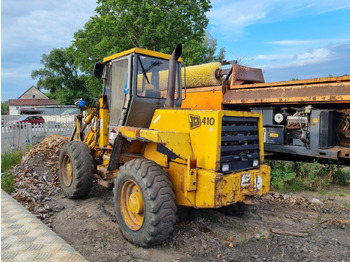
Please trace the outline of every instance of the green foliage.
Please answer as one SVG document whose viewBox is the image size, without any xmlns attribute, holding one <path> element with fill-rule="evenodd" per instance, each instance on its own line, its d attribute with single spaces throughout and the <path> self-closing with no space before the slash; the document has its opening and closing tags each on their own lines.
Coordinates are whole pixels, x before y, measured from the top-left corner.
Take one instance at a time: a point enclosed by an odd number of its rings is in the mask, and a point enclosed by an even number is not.
<svg viewBox="0 0 350 262">
<path fill-rule="evenodd" d="M 271 185 L 274 189 L 287 192 L 291 191 L 295 192 L 296 191 L 303 190 L 320 191 L 321 194 L 326 194 L 325 190 L 330 183 L 345 185 L 350 183 L 350 175 L 349 178 L 343 170 L 336 164 L 325 165 L 314 162 L 315 163 L 306 163 L 286 161 L 270 161 L 269 164 L 271 167 Z"/>
<path fill-rule="evenodd" d="M 297 78 L 292 78 L 291 81 L 296 81 L 300 79 Z"/>
<path fill-rule="evenodd" d="M 300 171 L 299 181 L 301 182 L 303 190 L 304 189 L 314 191 L 318 191 L 328 186 L 331 182 L 330 169 L 331 167 L 327 165 L 319 164 L 315 162 L 311 163 L 305 163 L 300 165 Z"/>
<path fill-rule="evenodd" d="M 299 185 L 298 184 L 294 184 L 293 182 L 297 174 L 296 173 L 293 169 L 293 167 L 290 163 L 286 164 L 282 161 L 272 161 L 270 162 L 271 170 L 271 186 L 276 189 L 278 190 L 289 191 L 295 191 L 299 189 Z"/>
<path fill-rule="evenodd" d="M 338 165 L 333 163 L 333 164 L 330 165 L 330 175 L 333 181 L 333 183 L 346 186 L 346 185 L 350 185 L 350 171 L 348 170 L 343 169 L 342 166 Z"/>
<path fill-rule="evenodd" d="M 12 167 L 18 164 L 21 160 L 24 154 L 24 152 L 19 150 L 14 150 L 16 151 L 6 152 L 1 155 L 1 172 L 5 172 L 9 170 Z"/>
<path fill-rule="evenodd" d="M 48 55 L 43 53 L 41 62 L 44 66 L 44 68 L 37 70 L 33 70 L 31 75 L 33 79 L 39 78 L 37 85 L 39 89 L 44 89 L 49 91 L 48 98 L 58 99 L 61 104 L 73 104 L 73 99 L 80 97 L 87 99 L 91 98 L 94 95 L 85 87 L 85 83 L 87 76 L 78 74 L 78 70 L 74 65 L 73 49 L 70 48 L 53 49 Z"/>
<path fill-rule="evenodd" d="M 7 170 L 5 173 L 1 173 L 1 188 L 6 192 L 10 194 L 11 193 L 15 191 L 14 185 L 15 179 L 13 175 L 14 174 L 9 174 Z"/>
<path fill-rule="evenodd" d="M 138 47 L 170 54 L 178 43 L 183 43 L 183 59 L 186 64 L 189 65 L 198 60 L 197 55 L 201 56 L 205 51 L 201 44 L 205 34 L 205 29 L 209 22 L 206 17 L 206 13 L 211 7 L 209 0 L 196 0 L 192 1 L 180 0 L 161 0 L 157 1 L 151 0 L 98 0 L 99 5 L 96 9 L 96 15 L 85 24 L 84 29 L 75 33 L 73 46 L 75 50 L 76 63 L 83 72 L 91 72 L 95 62 L 100 61 L 106 56 L 126 50 L 134 47 Z"/>
<path fill-rule="evenodd" d="M 9 173 L 9 169 L 14 166 L 18 164 L 21 160 L 25 152 L 18 150 L 10 152 L 6 152 L 1 155 L 1 187 L 5 192 L 10 193 L 14 192 L 14 185 L 13 187 L 15 180 L 13 174 Z"/>
<path fill-rule="evenodd" d="M 8 114 L 9 110 L 9 108 L 8 101 L 4 102 L 1 102 L 1 115 L 5 115 Z"/>
<path fill-rule="evenodd" d="M 209 21 L 205 14 L 211 9 L 210 0 L 156 0 L 97 0 L 96 14 L 85 23 L 84 28 L 77 31 L 74 35 L 73 44 L 67 49 L 53 49 L 49 55 L 43 54 L 41 62 L 45 68 L 32 71 L 32 78 L 39 78 L 38 87 L 49 91 L 48 97 L 58 99 L 61 104 L 71 104 L 74 98 L 81 97 L 88 101 L 99 96 L 102 90 L 102 81 L 95 78 L 92 73 L 95 62 L 101 62 L 104 57 L 127 50 L 131 48 L 138 47 L 170 54 L 178 43 L 183 43 L 183 49 L 182 57 L 184 64 L 190 65 L 213 61 L 223 60 L 225 55 L 225 49 L 221 48 L 217 56 L 216 53 L 217 41 L 208 33 L 204 33 Z"/>
</svg>

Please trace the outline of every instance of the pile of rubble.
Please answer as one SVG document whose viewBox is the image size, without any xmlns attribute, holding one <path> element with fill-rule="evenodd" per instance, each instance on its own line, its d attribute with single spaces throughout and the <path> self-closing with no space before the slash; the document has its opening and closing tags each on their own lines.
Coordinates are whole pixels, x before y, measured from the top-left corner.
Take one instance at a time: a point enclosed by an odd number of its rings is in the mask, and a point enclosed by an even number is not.
<svg viewBox="0 0 350 262">
<path fill-rule="evenodd" d="M 338 204 L 330 200 L 320 200 L 316 198 L 311 199 L 311 200 L 304 196 L 295 196 L 293 193 L 285 194 L 271 191 L 260 199 L 261 201 L 266 200 L 271 203 L 275 203 L 277 202 L 283 205 L 296 206 L 300 208 L 327 213 L 339 213 L 337 214 L 349 213 L 346 207 L 339 206 Z"/>
<path fill-rule="evenodd" d="M 49 225 L 51 224 L 51 216 L 57 211 L 61 210 L 63 207 L 59 206 L 53 201 L 51 197 L 60 193 L 60 187 L 58 175 L 58 165 L 60 150 L 63 144 L 67 142 L 68 138 L 55 135 L 51 135 L 27 152 L 22 159 L 21 163 L 16 166 L 10 171 L 15 177 L 15 182 L 14 187 L 16 191 L 11 195 L 15 199 L 45 223 Z"/>
<path fill-rule="evenodd" d="M 278 202 L 282 204 L 296 205 L 304 207 L 307 207 L 311 205 L 313 203 L 312 202 L 308 200 L 309 199 L 303 196 L 301 197 L 297 197 L 293 195 L 295 194 L 289 193 L 291 194 L 286 194 L 275 192 L 270 192 L 262 197 L 265 199 L 274 202 Z M 320 204 L 322 203 L 321 201 Z"/>
</svg>

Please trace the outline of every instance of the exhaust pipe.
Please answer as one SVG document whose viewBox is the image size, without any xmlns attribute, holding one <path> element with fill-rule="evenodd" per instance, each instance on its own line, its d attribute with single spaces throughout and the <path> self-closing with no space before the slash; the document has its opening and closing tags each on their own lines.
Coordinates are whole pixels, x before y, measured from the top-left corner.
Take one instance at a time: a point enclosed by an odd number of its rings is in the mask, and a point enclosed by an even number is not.
<svg viewBox="0 0 350 262">
<path fill-rule="evenodd" d="M 178 44 L 172 54 L 169 60 L 169 71 L 168 78 L 167 93 L 166 104 L 166 108 L 173 108 L 174 106 L 175 89 L 176 83 L 176 73 L 177 61 L 180 57 L 182 53 L 182 44 Z"/>
</svg>

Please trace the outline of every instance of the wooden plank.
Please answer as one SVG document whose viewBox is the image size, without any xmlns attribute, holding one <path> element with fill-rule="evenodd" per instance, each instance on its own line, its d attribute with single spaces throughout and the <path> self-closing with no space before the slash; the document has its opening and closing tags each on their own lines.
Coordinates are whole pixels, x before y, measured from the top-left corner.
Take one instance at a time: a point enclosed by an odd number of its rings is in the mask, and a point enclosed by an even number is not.
<svg viewBox="0 0 350 262">
<path fill-rule="evenodd" d="M 301 232 L 297 232 L 287 231 L 280 229 L 276 228 L 272 228 L 271 231 L 271 232 L 276 234 L 289 236 L 300 237 L 304 237 L 308 236 L 308 233 Z"/>
</svg>

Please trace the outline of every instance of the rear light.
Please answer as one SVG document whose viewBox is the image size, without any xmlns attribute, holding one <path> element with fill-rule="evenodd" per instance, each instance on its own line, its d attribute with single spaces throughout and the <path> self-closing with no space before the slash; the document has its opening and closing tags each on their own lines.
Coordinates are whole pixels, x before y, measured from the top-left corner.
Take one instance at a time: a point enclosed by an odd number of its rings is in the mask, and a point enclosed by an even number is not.
<svg viewBox="0 0 350 262">
<path fill-rule="evenodd" d="M 195 159 L 191 159 L 193 160 L 190 160 L 190 169 L 195 169 L 197 166 L 197 161 Z"/>
</svg>

